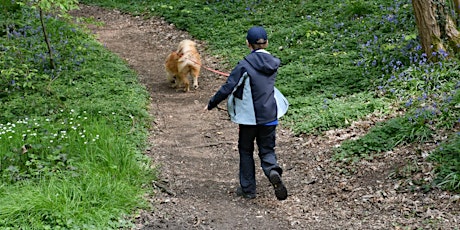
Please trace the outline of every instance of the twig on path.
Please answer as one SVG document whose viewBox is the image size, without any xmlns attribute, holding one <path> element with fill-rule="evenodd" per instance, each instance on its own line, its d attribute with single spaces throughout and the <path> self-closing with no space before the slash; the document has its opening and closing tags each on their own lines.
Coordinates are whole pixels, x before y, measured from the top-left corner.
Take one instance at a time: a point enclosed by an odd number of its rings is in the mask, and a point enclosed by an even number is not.
<svg viewBox="0 0 460 230">
<path fill-rule="evenodd" d="M 195 227 L 196 227 L 200 225 L 201 223 L 201 219 L 197 217 L 195 217 L 196 219 L 196 223 L 192 226 Z"/>
<path fill-rule="evenodd" d="M 228 112 L 228 110 L 220 107 L 218 106 L 216 106 L 217 110 L 219 111 L 223 111 Z"/>
<path fill-rule="evenodd" d="M 188 146 L 184 147 L 178 146 L 178 148 L 188 149 L 197 148 L 202 148 L 216 146 L 223 144 L 236 144 L 236 142 L 230 141 L 225 141 L 221 142 L 217 142 L 204 144 L 200 145 Z"/>
<path fill-rule="evenodd" d="M 153 181 L 153 185 L 158 188 L 161 190 L 159 191 L 161 191 L 168 194 L 168 195 L 175 196 L 175 193 L 173 192 L 168 188 L 164 185 L 163 185 L 156 181 Z"/>
</svg>

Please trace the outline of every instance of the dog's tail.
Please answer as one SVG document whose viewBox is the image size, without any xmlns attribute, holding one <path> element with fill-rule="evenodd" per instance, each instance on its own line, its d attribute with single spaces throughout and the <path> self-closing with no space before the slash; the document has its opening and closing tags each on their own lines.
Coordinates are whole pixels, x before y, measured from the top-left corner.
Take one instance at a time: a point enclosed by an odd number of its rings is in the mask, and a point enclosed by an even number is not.
<svg viewBox="0 0 460 230">
<path fill-rule="evenodd" d="M 198 62 L 192 59 L 188 58 L 187 57 L 187 56 L 180 53 L 178 53 L 179 57 L 180 57 L 179 61 L 182 61 L 180 60 L 184 59 L 188 62 L 193 62 L 195 66 L 196 65 L 197 65 L 205 69 L 220 75 L 227 77 L 231 74 L 227 73 L 217 70 L 204 66 L 201 64 L 201 60 Z"/>
<path fill-rule="evenodd" d="M 202 64 L 201 63 L 201 59 L 192 55 L 179 55 L 180 57 L 178 61 L 181 65 L 185 66 L 186 65 L 194 66 L 198 68 L 200 68 Z"/>
</svg>

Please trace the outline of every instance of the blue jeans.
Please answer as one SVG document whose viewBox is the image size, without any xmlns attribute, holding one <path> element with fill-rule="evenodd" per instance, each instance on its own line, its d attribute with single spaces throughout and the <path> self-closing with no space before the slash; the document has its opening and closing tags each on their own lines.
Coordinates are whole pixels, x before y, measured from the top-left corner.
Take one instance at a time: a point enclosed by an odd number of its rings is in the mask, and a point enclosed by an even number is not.
<svg viewBox="0 0 460 230">
<path fill-rule="evenodd" d="M 265 175 L 268 179 L 271 170 L 277 170 L 280 175 L 283 173 L 277 162 L 277 158 L 274 149 L 276 142 L 276 125 L 271 126 L 257 125 L 239 125 L 239 131 L 238 148 L 240 157 L 239 174 L 240 184 L 244 193 L 256 194 L 255 162 L 253 157 L 254 147 L 254 141 L 255 139 L 259 150 L 259 157 L 261 162 L 261 166 Z"/>
</svg>

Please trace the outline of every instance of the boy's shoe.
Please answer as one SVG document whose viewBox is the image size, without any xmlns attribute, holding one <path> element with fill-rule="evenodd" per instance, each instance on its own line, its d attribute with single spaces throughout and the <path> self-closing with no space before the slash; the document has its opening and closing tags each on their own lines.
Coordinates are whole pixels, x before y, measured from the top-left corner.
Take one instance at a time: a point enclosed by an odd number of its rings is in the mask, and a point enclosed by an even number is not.
<svg viewBox="0 0 460 230">
<path fill-rule="evenodd" d="M 275 170 L 271 170 L 269 175 L 269 179 L 274 188 L 275 192 L 275 194 L 278 200 L 284 200 L 287 198 L 288 194 L 287 195 L 287 190 L 281 179 L 281 177 L 279 173 Z"/>
<path fill-rule="evenodd" d="M 256 194 L 249 193 L 245 193 L 242 189 L 241 187 L 238 187 L 236 192 L 237 196 L 240 196 L 247 199 L 252 199 L 256 198 Z"/>
</svg>

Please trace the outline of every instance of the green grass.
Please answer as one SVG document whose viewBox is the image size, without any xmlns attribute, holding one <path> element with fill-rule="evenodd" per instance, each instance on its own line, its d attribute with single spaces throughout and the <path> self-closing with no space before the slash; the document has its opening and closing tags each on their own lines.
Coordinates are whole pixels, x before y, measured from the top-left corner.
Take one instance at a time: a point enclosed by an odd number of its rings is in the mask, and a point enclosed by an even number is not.
<svg viewBox="0 0 460 230">
<path fill-rule="evenodd" d="M 385 99 L 374 99 L 372 94 L 366 93 L 359 93 L 346 97 L 338 97 L 334 96 L 324 99 L 316 98 L 306 97 L 302 97 L 300 96 L 290 99 L 291 108 L 289 112 L 290 114 L 285 119 L 290 125 L 295 132 L 301 132 L 304 130 L 309 130 L 314 129 L 320 132 L 329 130 L 331 126 L 339 128 L 347 127 L 351 121 L 366 117 L 367 115 L 372 114 L 379 116 L 383 116 L 386 114 L 384 107 L 387 103 Z"/>
<path fill-rule="evenodd" d="M 414 124 L 405 116 L 392 119 L 373 127 L 368 134 L 361 138 L 356 140 L 348 140 L 343 143 L 340 148 L 335 149 L 336 153 L 334 158 L 341 160 L 353 159 L 364 157 L 368 157 L 372 155 L 391 150 L 395 147 L 402 144 L 412 143 L 415 140 L 422 141 L 426 141 L 429 139 L 433 132 L 427 124 L 423 123 Z"/>
<path fill-rule="evenodd" d="M 35 13 L 24 8 L 10 15 L 9 31 L 2 29 L 0 40 L 0 68 L 2 72 L 0 96 L 0 193 L 0 229 L 114 229 L 130 226 L 128 218 L 136 209 L 149 206 L 143 197 L 148 191 L 145 186 L 155 178 L 149 158 L 143 155 L 150 119 L 147 109 L 149 94 L 137 81 L 136 74 L 121 60 L 80 29 L 51 17 L 46 20 L 54 51 L 57 69 L 50 69 L 42 36 Z"/>
<path fill-rule="evenodd" d="M 455 191 L 460 191 L 460 177 L 458 172 L 460 171 L 460 133 L 456 133 L 448 141 L 444 143 L 436 150 L 434 154 L 430 155 L 430 160 L 436 163 L 437 166 L 435 171 L 437 176 L 437 183 L 445 189 Z"/>
</svg>

